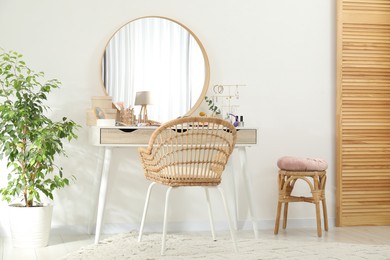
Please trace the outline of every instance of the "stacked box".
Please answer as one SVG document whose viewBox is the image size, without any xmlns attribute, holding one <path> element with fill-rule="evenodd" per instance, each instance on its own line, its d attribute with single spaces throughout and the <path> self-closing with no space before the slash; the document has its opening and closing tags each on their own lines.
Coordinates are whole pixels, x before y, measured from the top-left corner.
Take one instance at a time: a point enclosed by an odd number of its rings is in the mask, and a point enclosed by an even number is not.
<svg viewBox="0 0 390 260">
<path fill-rule="evenodd" d="M 112 97 L 110 96 L 96 96 L 92 97 L 92 108 L 98 107 L 102 109 L 112 109 Z"/>
<path fill-rule="evenodd" d="M 87 110 L 87 126 L 95 126 L 97 118 L 95 109 L 98 107 L 102 110 L 106 119 L 113 119 L 118 120 L 119 113 L 118 112 L 116 108 L 113 108 L 112 97 L 108 96 L 95 96 L 91 98 L 92 104 L 92 108 Z"/>
</svg>

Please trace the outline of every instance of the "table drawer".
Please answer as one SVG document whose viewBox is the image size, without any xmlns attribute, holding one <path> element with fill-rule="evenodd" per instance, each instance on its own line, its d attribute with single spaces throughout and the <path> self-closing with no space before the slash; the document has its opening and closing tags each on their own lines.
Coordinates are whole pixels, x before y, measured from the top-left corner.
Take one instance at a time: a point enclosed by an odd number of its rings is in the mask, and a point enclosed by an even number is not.
<svg viewBox="0 0 390 260">
<path fill-rule="evenodd" d="M 257 129 L 236 129 L 238 130 L 237 135 L 237 139 L 236 144 L 257 144 Z"/>
<path fill-rule="evenodd" d="M 155 129 L 155 128 L 148 129 L 142 128 L 143 129 L 112 128 L 100 128 L 100 144 L 107 145 L 147 145 L 151 136 Z M 245 144 L 257 144 L 257 129 L 238 129 L 236 145 Z"/>
<path fill-rule="evenodd" d="M 100 141 L 101 144 L 113 144 L 124 145 L 128 144 L 141 145 L 147 145 L 151 136 L 155 129 L 130 129 L 110 128 L 100 128 L 101 132 Z"/>
</svg>

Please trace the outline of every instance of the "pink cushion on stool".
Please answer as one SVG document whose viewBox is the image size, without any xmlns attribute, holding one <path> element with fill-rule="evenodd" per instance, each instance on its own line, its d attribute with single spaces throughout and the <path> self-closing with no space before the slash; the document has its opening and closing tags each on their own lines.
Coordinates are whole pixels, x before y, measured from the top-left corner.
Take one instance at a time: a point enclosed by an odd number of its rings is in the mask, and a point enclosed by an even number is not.
<svg viewBox="0 0 390 260">
<path fill-rule="evenodd" d="M 286 156 L 282 157 L 278 160 L 277 165 L 280 169 L 290 171 L 324 171 L 327 169 L 328 165 L 326 161 L 322 159 L 314 158 L 293 157 L 291 156 Z"/>
</svg>

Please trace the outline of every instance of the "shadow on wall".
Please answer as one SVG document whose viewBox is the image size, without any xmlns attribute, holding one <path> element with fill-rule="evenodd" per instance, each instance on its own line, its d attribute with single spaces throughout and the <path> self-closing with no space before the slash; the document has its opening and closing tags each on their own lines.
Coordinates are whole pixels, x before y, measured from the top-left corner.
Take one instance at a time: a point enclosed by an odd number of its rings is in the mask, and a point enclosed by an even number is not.
<svg viewBox="0 0 390 260">
<path fill-rule="evenodd" d="M 83 136 L 68 149 L 68 158 L 62 158 L 60 163 L 64 168 L 65 175 L 75 175 L 76 181 L 64 189 L 56 191 L 54 202 L 53 221 L 53 226 L 72 226 L 79 230 L 86 230 L 90 224 L 93 232 L 95 228 L 97 208 L 100 184 L 100 172 L 97 172 L 103 155 L 102 150 L 98 147 L 93 146 L 88 143 L 83 143 Z M 132 148 L 118 148 L 113 149 L 106 198 L 106 206 L 104 212 L 104 224 L 132 224 L 138 226 L 142 215 L 143 205 L 148 183 L 145 178 L 138 157 L 137 150 Z"/>
<path fill-rule="evenodd" d="M 91 206 L 96 199 L 94 195 L 95 187 L 99 185 L 95 182 L 96 176 L 96 169 L 99 158 L 99 149 L 93 146 L 88 143 L 87 128 L 82 128 L 78 134 L 79 138 L 71 144 L 67 143 L 65 147 L 68 157 L 64 157 L 58 158 L 57 164 L 64 168 L 64 174 L 69 177 L 73 175 L 76 178 L 74 182 L 71 181 L 70 185 L 55 192 L 53 203 L 54 207 L 52 225 L 68 226 L 79 225 L 85 225 L 89 222 Z"/>
<path fill-rule="evenodd" d="M 114 221 L 116 223 L 130 223 L 136 226 L 140 224 L 146 192 L 147 189 L 150 182 L 145 179 L 137 150 L 133 148 L 123 148 L 119 149 L 115 149 L 113 154 L 115 157 L 112 161 L 110 169 L 111 170 L 108 189 L 106 209 L 105 213 L 108 220 Z M 153 194 L 153 196 L 164 197 L 164 195 Z"/>
</svg>

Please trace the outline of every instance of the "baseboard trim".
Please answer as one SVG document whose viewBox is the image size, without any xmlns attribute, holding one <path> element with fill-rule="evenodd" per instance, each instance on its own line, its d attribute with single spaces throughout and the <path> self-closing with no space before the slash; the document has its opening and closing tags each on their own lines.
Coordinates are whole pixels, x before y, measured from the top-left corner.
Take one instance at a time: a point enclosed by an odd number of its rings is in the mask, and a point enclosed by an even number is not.
<svg viewBox="0 0 390 260">
<path fill-rule="evenodd" d="M 168 222 L 167 228 L 169 232 L 185 232 L 208 231 L 211 229 L 208 221 L 188 222 Z M 60 225 L 52 224 L 51 235 L 67 235 L 94 234 L 95 228 L 89 230 L 88 225 Z M 102 234 L 113 234 L 124 233 L 132 231 L 139 231 L 139 224 L 113 223 L 105 223 L 102 228 Z M 316 227 L 316 219 L 288 219 L 288 228 L 301 228 Z M 276 220 L 261 220 L 255 221 L 259 230 L 273 230 L 275 221 Z M 162 222 L 156 222 L 150 223 L 146 222 L 144 230 L 146 232 L 162 232 Z M 238 230 L 252 230 L 252 222 L 248 221 L 239 221 L 237 224 Z M 228 230 L 228 226 L 225 221 L 215 222 L 214 224 L 216 231 L 224 231 Z M 0 237 L 10 237 L 10 232 L 8 227 L 6 228 L 2 227 L 0 230 Z M 335 218 L 329 218 L 329 227 L 335 227 Z"/>
<path fill-rule="evenodd" d="M 200 221 L 198 222 L 168 222 L 167 226 L 168 232 L 185 232 L 208 231 L 211 229 L 208 221 Z M 87 225 L 52 225 L 52 230 L 51 234 L 56 235 L 88 234 L 94 234 L 95 228 L 92 228 L 90 233 Z M 139 231 L 139 224 L 113 223 L 105 223 L 102 228 L 102 234 L 113 234 L 124 233 L 132 231 Z M 306 228 L 311 227 L 316 228 L 316 219 L 288 219 L 288 228 Z M 156 222 L 150 223 L 146 222 L 145 225 L 144 232 L 162 232 L 162 222 Z M 259 230 L 273 230 L 274 226 L 275 220 L 261 220 L 256 222 L 257 226 Z M 237 224 L 238 230 L 252 230 L 252 222 L 248 221 L 239 221 Z M 225 231 L 229 229 L 226 222 L 221 221 L 214 223 L 216 231 Z M 335 219 L 331 218 L 329 221 L 329 227 L 335 227 Z"/>
</svg>

